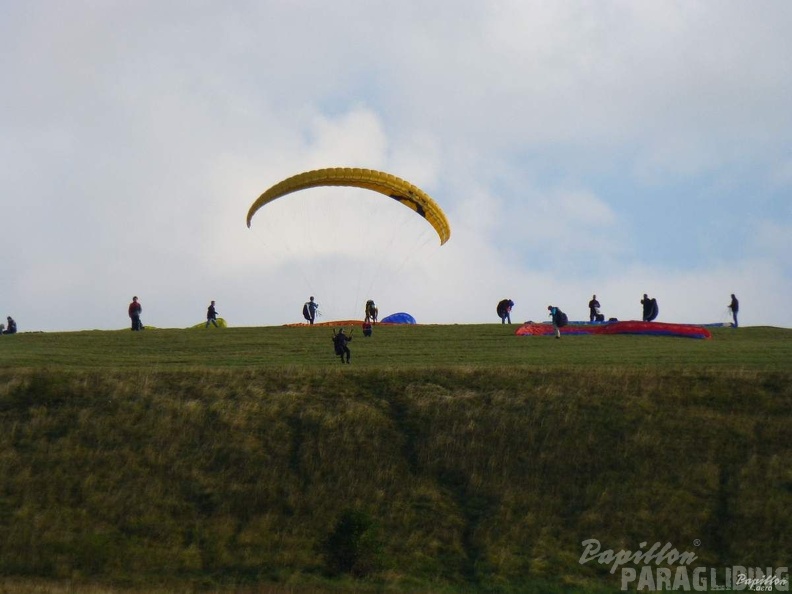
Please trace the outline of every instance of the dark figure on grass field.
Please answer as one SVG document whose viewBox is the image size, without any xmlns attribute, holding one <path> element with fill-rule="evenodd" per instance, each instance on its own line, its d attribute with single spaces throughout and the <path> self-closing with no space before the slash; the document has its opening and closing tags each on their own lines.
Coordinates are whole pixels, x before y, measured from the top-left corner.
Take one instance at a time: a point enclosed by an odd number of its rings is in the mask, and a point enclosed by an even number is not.
<svg viewBox="0 0 792 594">
<path fill-rule="evenodd" d="M 643 307 L 642 320 L 647 323 L 656 319 L 659 313 L 659 309 L 656 298 L 649 298 L 647 294 L 644 294 L 641 303 Z"/>
<path fill-rule="evenodd" d="M 733 319 L 733 327 L 736 328 L 738 327 L 738 320 L 739 302 L 735 295 L 736 294 L 731 294 L 731 301 L 728 307 L 731 311 Z"/>
<path fill-rule="evenodd" d="M 335 354 L 339 356 L 342 362 L 350 363 L 351 352 L 347 344 L 352 340 L 351 334 L 346 336 L 344 329 L 340 328 L 336 334 L 334 331 L 333 340 Z"/>
<path fill-rule="evenodd" d="M 209 327 L 210 323 L 214 325 L 215 327 L 219 327 L 217 323 L 217 316 L 218 314 L 215 307 L 215 302 L 216 301 L 212 300 L 207 310 L 207 319 L 206 323 L 205 328 Z"/>
<path fill-rule="evenodd" d="M 142 330 L 143 326 L 141 320 L 142 306 L 138 300 L 138 296 L 134 296 L 132 301 L 129 306 L 128 310 L 128 314 L 131 320 L 131 330 L 136 331 Z"/>
<path fill-rule="evenodd" d="M 309 301 L 304 303 L 303 310 L 303 317 L 308 321 L 310 325 L 314 324 L 317 313 L 319 307 L 318 303 L 314 301 L 314 296 L 310 296 Z"/>
<path fill-rule="evenodd" d="M 2 334 L 15 334 L 17 331 L 17 325 L 14 319 L 10 315 L 7 318 L 7 324 L 3 330 L 2 329 Z"/>
<path fill-rule="evenodd" d="M 374 300 L 367 300 L 365 307 L 365 317 L 364 322 L 367 323 L 371 322 L 376 324 L 378 320 L 378 309 L 375 304 Z"/>
<path fill-rule="evenodd" d="M 551 319 L 555 333 L 555 337 L 559 339 L 561 338 L 560 327 L 566 326 L 568 322 L 568 316 L 557 307 L 549 304 L 548 309 Z"/>
<path fill-rule="evenodd" d="M 513 301 L 509 299 L 503 299 L 497 304 L 496 308 L 496 312 L 498 316 L 501 320 L 503 324 L 507 323 L 511 324 L 510 313 L 514 305 Z"/>
<path fill-rule="evenodd" d="M 597 298 L 594 294 L 588 305 L 590 312 L 590 322 L 600 321 L 604 321 L 604 315 L 600 311 L 600 304 Z"/>
</svg>

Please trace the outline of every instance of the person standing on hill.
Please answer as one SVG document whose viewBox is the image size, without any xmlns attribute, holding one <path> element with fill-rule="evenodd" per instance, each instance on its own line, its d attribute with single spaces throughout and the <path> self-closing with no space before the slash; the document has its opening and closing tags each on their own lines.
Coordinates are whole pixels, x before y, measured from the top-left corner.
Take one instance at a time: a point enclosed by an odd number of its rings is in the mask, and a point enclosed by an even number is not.
<svg viewBox="0 0 792 594">
<path fill-rule="evenodd" d="M 319 307 L 318 303 L 314 301 L 314 296 L 310 296 L 309 301 L 304 304 L 303 309 L 303 314 L 304 318 L 308 321 L 310 325 L 314 324 L 317 313 Z"/>
<path fill-rule="evenodd" d="M 642 321 L 647 321 L 647 319 L 651 310 L 651 302 L 646 292 L 640 302 L 642 305 Z"/>
<path fill-rule="evenodd" d="M 136 331 L 142 330 L 143 326 L 141 320 L 142 306 L 138 300 L 138 296 L 134 296 L 132 301 L 129 306 L 128 310 L 128 314 L 131 320 L 131 330 Z"/>
<path fill-rule="evenodd" d="M 217 323 L 217 312 L 215 306 L 215 302 L 216 301 L 212 300 L 207 310 L 207 315 L 206 328 L 208 328 L 211 322 L 215 327 L 219 327 Z"/>
<path fill-rule="evenodd" d="M 649 298 L 647 294 L 644 294 L 641 302 L 643 309 L 642 321 L 646 322 L 650 322 L 657 318 L 659 311 L 659 307 L 655 298 Z"/>
<path fill-rule="evenodd" d="M 736 328 L 738 327 L 738 320 L 739 302 L 735 295 L 736 294 L 731 294 L 731 301 L 728 307 L 731 311 L 733 319 L 733 327 Z"/>
<path fill-rule="evenodd" d="M 590 322 L 598 321 L 599 312 L 600 304 L 597 298 L 594 294 L 588 305 L 590 312 Z"/>
</svg>

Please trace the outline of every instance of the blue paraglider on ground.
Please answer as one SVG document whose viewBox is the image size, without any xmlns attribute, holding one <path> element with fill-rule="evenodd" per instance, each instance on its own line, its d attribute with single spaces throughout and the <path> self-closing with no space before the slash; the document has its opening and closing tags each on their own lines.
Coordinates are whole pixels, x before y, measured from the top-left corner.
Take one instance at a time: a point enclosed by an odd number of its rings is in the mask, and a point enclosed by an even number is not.
<svg viewBox="0 0 792 594">
<path fill-rule="evenodd" d="M 408 313 L 402 312 L 398 312 L 390 315 L 380 320 L 380 323 L 401 324 L 417 324 L 417 323 L 414 317 Z"/>
</svg>

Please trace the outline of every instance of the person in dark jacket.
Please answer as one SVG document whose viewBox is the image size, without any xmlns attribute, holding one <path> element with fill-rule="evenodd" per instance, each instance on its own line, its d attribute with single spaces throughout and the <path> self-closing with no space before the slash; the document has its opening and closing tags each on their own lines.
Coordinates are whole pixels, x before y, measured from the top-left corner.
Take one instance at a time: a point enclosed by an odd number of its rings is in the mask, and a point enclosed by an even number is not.
<svg viewBox="0 0 792 594">
<path fill-rule="evenodd" d="M 310 325 L 313 325 L 318 311 L 319 306 L 317 302 L 315 301 L 314 296 L 310 296 L 309 301 L 304 303 L 303 310 L 303 315 L 307 322 L 308 321 Z"/>
<path fill-rule="evenodd" d="M 547 308 L 550 313 L 549 313 L 555 333 L 555 337 L 559 339 L 561 338 L 560 327 L 564 325 L 561 319 L 561 313 L 560 309 L 550 304 Z"/>
<path fill-rule="evenodd" d="M 496 311 L 503 324 L 507 323 L 511 324 L 510 313 L 515 303 L 510 299 L 503 299 L 497 304 Z"/>
<path fill-rule="evenodd" d="M 597 299 L 596 295 L 593 295 L 588 305 L 590 312 L 590 322 L 601 321 L 605 320 L 603 315 L 603 320 L 600 320 L 599 317 L 601 315 L 599 311 L 600 305 L 599 301 Z"/>
<path fill-rule="evenodd" d="M 736 328 L 738 327 L 738 320 L 739 302 L 735 295 L 736 294 L 731 294 L 731 301 L 728 307 L 731 311 L 733 319 L 733 327 Z"/>
<path fill-rule="evenodd" d="M 340 328 L 337 333 L 333 333 L 333 341 L 335 352 L 340 358 L 342 363 L 346 362 L 348 364 L 350 363 L 351 352 L 348 346 L 348 344 L 352 339 L 351 335 L 346 335 L 344 329 Z M 346 361 L 344 359 L 346 356 Z"/>
<path fill-rule="evenodd" d="M 212 300 L 207 310 L 207 319 L 205 327 L 208 328 L 211 322 L 215 327 L 219 327 L 217 323 L 217 312 L 215 306 L 215 302 L 216 301 Z"/>
<path fill-rule="evenodd" d="M 2 330 L 2 334 L 15 334 L 17 331 L 17 325 L 14 319 L 10 315 L 7 318 L 7 324 L 4 330 Z"/>
<path fill-rule="evenodd" d="M 657 318 L 659 311 L 659 307 L 656 298 L 649 298 L 645 293 L 641 302 L 643 309 L 643 313 L 642 320 L 645 322 L 650 322 Z"/>
</svg>

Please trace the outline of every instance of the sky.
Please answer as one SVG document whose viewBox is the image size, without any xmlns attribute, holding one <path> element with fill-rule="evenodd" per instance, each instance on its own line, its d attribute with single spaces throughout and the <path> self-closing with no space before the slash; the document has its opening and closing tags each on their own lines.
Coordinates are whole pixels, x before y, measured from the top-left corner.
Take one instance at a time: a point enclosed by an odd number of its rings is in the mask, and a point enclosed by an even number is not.
<svg viewBox="0 0 792 594">
<path fill-rule="evenodd" d="M 499 323 L 494 306 L 505 297 L 515 301 L 512 322 L 545 320 L 551 303 L 575 319 L 588 319 L 587 303 L 595 293 L 607 318 L 640 319 L 642 294 L 657 298 L 663 322 L 714 323 L 726 321 L 732 292 L 741 300 L 740 324 L 792 327 L 792 36 L 792 3 L 785 0 L 615 0 L 289 1 L 0 0 L 0 204 L 2 208 L 0 314 L 13 316 L 22 332 L 128 328 L 127 305 L 139 295 L 145 325 L 178 329 L 201 323 L 211 299 L 230 326 L 265 326 L 301 322 L 302 303 L 315 294 L 324 321 L 362 317 L 365 300 L 374 298 L 382 315 L 408 311 L 420 323 Z M 451 224 L 451 239 L 442 247 L 426 221 L 383 195 L 349 188 L 312 189 L 285 197 L 257 212 L 249 230 L 244 222 L 249 207 L 268 187 L 299 172 L 326 167 L 361 167 L 389 172 L 422 188 L 441 206 Z"/>
</svg>

